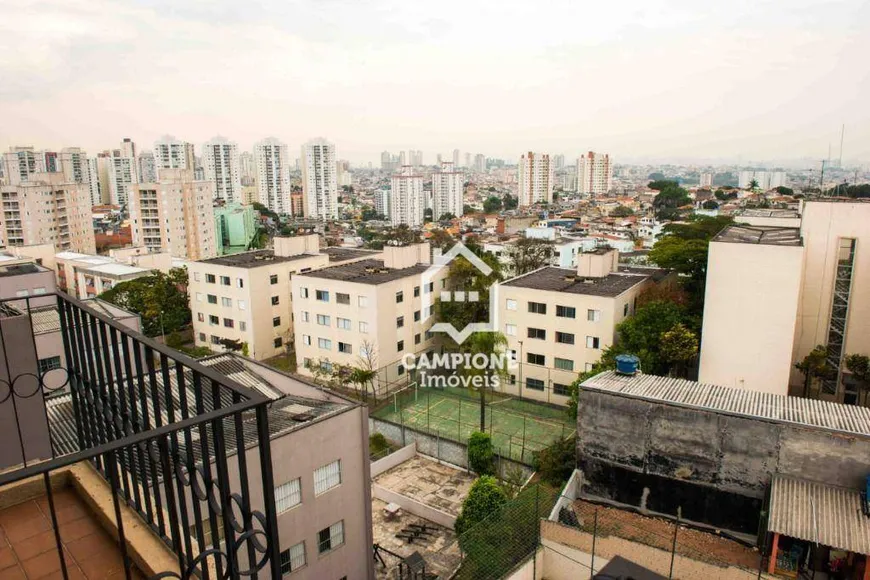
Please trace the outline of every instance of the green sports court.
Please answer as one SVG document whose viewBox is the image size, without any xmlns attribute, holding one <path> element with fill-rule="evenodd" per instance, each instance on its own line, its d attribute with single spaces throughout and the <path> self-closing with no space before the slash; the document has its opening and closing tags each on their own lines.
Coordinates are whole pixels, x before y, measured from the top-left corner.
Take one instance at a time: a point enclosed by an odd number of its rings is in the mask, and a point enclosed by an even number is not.
<svg viewBox="0 0 870 580">
<path fill-rule="evenodd" d="M 414 384 L 391 395 L 372 413 L 373 417 L 463 443 L 467 442 L 472 432 L 480 430 L 480 405 L 479 392 L 464 388 L 419 388 Z M 575 428 L 565 409 L 531 401 L 513 398 L 489 391 L 486 395 L 486 431 L 492 435 L 494 446 L 499 454 L 527 463 L 531 461 L 533 452 L 547 447 L 560 438 L 570 436 Z"/>
</svg>

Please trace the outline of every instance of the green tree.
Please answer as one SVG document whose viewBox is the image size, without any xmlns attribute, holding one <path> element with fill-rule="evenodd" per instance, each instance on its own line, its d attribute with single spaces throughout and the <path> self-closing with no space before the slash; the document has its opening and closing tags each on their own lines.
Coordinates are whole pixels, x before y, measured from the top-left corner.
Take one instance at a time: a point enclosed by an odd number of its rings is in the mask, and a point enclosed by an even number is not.
<svg viewBox="0 0 870 580">
<path fill-rule="evenodd" d="M 617 325 L 618 340 L 612 351 L 613 355 L 624 353 L 634 354 L 641 360 L 641 368 L 647 373 L 666 376 L 671 366 L 661 352 L 662 342 L 662 335 L 684 321 L 686 314 L 684 309 L 674 303 L 666 302 L 652 302 L 636 309 L 635 314 Z"/>
<path fill-rule="evenodd" d="M 476 211 L 472 206 L 465 204 L 463 206 L 463 215 L 472 215 L 477 213 L 477 209 Z"/>
<path fill-rule="evenodd" d="M 748 189 L 750 190 L 754 190 L 759 189 L 759 184 L 757 180 L 753 179 L 752 179 L 749 185 Z"/>
<path fill-rule="evenodd" d="M 774 189 L 781 195 L 786 195 L 790 196 L 794 194 L 794 190 L 791 188 L 784 186 L 778 186 Z"/>
<path fill-rule="evenodd" d="M 426 208 L 424 211 L 424 222 L 427 223 L 433 221 L 433 210 L 430 208 Z"/>
<path fill-rule="evenodd" d="M 533 464 L 535 470 L 545 482 L 557 488 L 561 488 L 570 477 L 576 465 L 576 453 L 575 440 L 571 438 L 564 438 L 554 442 L 551 446 L 534 453 Z"/>
<path fill-rule="evenodd" d="M 439 217 L 439 222 L 448 221 L 455 219 L 456 216 L 452 213 L 448 212 L 446 212 Z"/>
<path fill-rule="evenodd" d="M 702 203 L 702 208 L 708 210 L 715 210 L 719 209 L 719 205 L 716 201 L 712 200 L 707 200 Z"/>
<path fill-rule="evenodd" d="M 609 215 L 612 217 L 626 217 L 634 215 L 634 211 L 630 208 L 624 205 L 620 205 L 611 211 Z"/>
<path fill-rule="evenodd" d="M 383 220 L 386 218 L 381 214 L 377 213 L 375 209 L 371 207 L 367 207 L 362 210 L 361 215 L 361 219 L 363 222 L 375 220 Z"/>
<path fill-rule="evenodd" d="M 508 501 L 506 493 L 498 483 L 495 477 L 488 475 L 484 475 L 475 480 L 463 502 L 460 514 L 457 518 L 454 528 L 458 535 L 472 528 L 500 510 Z"/>
<path fill-rule="evenodd" d="M 689 363 L 697 357 L 699 345 L 697 335 L 681 323 L 677 323 L 669 330 L 663 333 L 660 338 L 660 350 L 661 358 L 671 365 L 672 374 L 682 378 L 686 378 Z"/>
<path fill-rule="evenodd" d="M 493 360 L 493 355 L 503 354 L 508 343 L 506 337 L 500 332 L 475 332 L 459 346 L 460 352 L 466 352 L 472 355 L 479 354 L 485 354 L 488 360 Z M 484 370 L 474 367 L 466 368 L 461 371 L 464 376 L 480 378 L 473 379 L 483 383 L 477 387 L 479 392 L 480 430 L 486 431 L 486 392 L 493 388 L 494 377 L 504 378 L 508 370 L 503 368 L 493 369 L 488 364 Z"/>
<path fill-rule="evenodd" d="M 443 302 L 439 300 L 436 304 L 439 320 L 449 320 L 457 328 L 462 328 L 473 322 L 485 322 L 490 320 L 489 305 L 489 295 L 491 286 L 502 278 L 501 271 L 501 264 L 496 257 L 488 253 L 484 253 L 480 247 L 472 243 L 465 244 L 472 251 L 493 270 L 489 275 L 485 275 L 466 259 L 460 255 L 450 263 L 446 283 L 447 288 L 451 290 L 474 291 L 478 292 L 479 298 L 477 302 Z"/>
<path fill-rule="evenodd" d="M 677 218 L 680 214 L 679 208 L 683 206 L 691 204 L 691 199 L 688 195 L 688 192 L 673 181 L 665 181 L 661 180 L 652 182 L 648 185 L 651 189 L 660 191 L 653 200 L 653 204 L 658 220 L 668 220 Z"/>
<path fill-rule="evenodd" d="M 507 254 L 512 274 L 516 276 L 522 275 L 550 264 L 554 254 L 554 246 L 552 242 L 548 240 L 533 238 L 520 238 L 517 242 L 508 246 L 507 250 Z"/>
<path fill-rule="evenodd" d="M 188 283 L 187 269 L 175 268 L 166 273 L 156 272 L 151 275 L 120 283 L 100 295 L 99 298 L 140 315 L 144 334 L 153 337 L 161 334 L 161 330 L 168 334 L 179 330 L 190 324 L 191 314 L 188 305 L 187 287 Z"/>
<path fill-rule="evenodd" d="M 503 206 L 505 210 L 510 210 L 517 209 L 518 205 L 518 197 L 510 194 L 505 194 L 503 200 Z"/>
<path fill-rule="evenodd" d="M 867 406 L 867 394 L 870 389 L 870 356 L 859 354 L 850 354 L 845 357 L 844 362 L 847 369 L 851 374 L 853 379 L 857 384 L 863 396 L 863 404 Z"/>
<path fill-rule="evenodd" d="M 503 205 L 502 200 L 496 196 L 490 196 L 484 201 L 483 208 L 484 213 L 493 213 L 501 210 Z"/>
<path fill-rule="evenodd" d="M 433 248 L 440 248 L 443 252 L 447 252 L 456 243 L 452 236 L 446 231 L 442 229 L 433 229 L 430 233 L 429 242 Z"/>
<path fill-rule="evenodd" d="M 826 345 L 818 345 L 799 362 L 794 365 L 804 376 L 804 389 L 803 396 L 809 398 L 813 381 L 817 379 L 823 379 L 832 378 L 833 370 L 828 361 L 828 351 Z"/>
<path fill-rule="evenodd" d="M 491 436 L 484 432 L 477 431 L 472 433 L 468 441 L 468 456 L 469 466 L 473 472 L 479 475 L 493 475 L 495 472 L 495 456 Z"/>
</svg>

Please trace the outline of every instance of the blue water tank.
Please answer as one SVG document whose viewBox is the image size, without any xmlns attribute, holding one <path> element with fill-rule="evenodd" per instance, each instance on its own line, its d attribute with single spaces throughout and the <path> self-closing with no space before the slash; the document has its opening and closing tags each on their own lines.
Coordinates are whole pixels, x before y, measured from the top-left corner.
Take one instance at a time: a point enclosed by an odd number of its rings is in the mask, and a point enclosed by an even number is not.
<svg viewBox="0 0 870 580">
<path fill-rule="evenodd" d="M 637 356 L 629 354 L 622 354 L 615 357 L 617 367 L 616 372 L 623 375 L 634 375 L 638 372 L 640 361 Z"/>
</svg>

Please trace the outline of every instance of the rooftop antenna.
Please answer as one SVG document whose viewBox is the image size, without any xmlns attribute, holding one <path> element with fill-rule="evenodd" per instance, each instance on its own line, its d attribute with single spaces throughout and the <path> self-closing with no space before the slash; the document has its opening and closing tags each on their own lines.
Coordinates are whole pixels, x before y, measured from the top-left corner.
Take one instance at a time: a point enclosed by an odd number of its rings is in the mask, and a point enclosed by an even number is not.
<svg viewBox="0 0 870 580">
<path fill-rule="evenodd" d="M 843 147 L 844 137 L 845 125 L 843 124 L 841 128 L 841 135 L 840 148 L 838 165 L 841 169 L 843 167 L 842 163 L 843 159 Z"/>
</svg>

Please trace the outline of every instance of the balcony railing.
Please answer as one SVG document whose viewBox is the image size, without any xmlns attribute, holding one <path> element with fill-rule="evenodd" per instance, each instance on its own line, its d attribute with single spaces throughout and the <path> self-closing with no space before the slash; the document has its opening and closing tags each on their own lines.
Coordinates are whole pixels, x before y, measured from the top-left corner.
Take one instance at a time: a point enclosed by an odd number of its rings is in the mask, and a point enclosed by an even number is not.
<svg viewBox="0 0 870 580">
<path fill-rule="evenodd" d="M 114 525 L 128 580 L 136 573 L 126 537 L 121 512 L 134 511 L 174 554 L 177 570 L 158 571 L 156 578 L 197 578 L 281 577 L 267 409 L 270 399 L 185 356 L 138 333 L 70 296 L 60 294 L 0 301 L 0 497 L 15 484 L 36 477 L 43 481 L 63 577 L 68 578 L 68 564 L 54 507 L 51 475 L 80 463 L 90 464 L 104 479 L 114 504 Z M 53 320 L 62 348 L 60 368 L 42 366 L 46 320 Z"/>
</svg>

